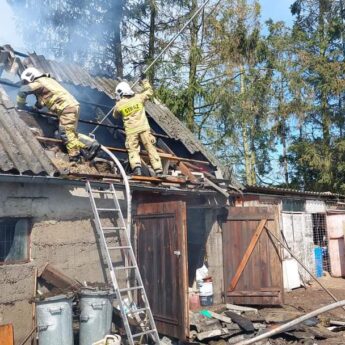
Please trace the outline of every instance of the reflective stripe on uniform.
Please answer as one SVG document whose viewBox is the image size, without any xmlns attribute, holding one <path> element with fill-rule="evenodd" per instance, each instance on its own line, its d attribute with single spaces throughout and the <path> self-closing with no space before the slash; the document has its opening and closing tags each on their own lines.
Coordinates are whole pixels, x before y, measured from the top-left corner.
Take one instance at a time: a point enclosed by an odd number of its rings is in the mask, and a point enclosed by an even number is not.
<svg viewBox="0 0 345 345">
<path fill-rule="evenodd" d="M 22 97 L 19 95 L 18 94 L 16 100 L 17 104 L 25 104 L 26 102 L 26 97 Z"/>
<path fill-rule="evenodd" d="M 125 117 L 129 116 L 142 110 L 143 108 L 143 104 L 137 100 L 133 100 L 128 102 L 117 110 Z"/>
</svg>

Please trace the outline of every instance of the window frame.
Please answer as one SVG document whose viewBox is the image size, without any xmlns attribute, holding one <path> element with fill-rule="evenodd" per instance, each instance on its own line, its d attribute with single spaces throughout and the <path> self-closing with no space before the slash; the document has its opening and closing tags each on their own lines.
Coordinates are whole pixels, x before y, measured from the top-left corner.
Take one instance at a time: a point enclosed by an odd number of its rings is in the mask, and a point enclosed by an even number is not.
<svg viewBox="0 0 345 345">
<path fill-rule="evenodd" d="M 16 220 L 16 222 L 20 221 L 21 220 L 27 220 L 28 222 L 27 237 L 26 253 L 26 257 L 25 259 L 6 261 L 1 261 L 0 259 L 0 267 L 3 266 L 8 265 L 23 264 L 31 262 L 31 244 L 32 222 L 32 218 L 28 217 L 0 217 L 0 221 L 3 220 Z"/>
</svg>

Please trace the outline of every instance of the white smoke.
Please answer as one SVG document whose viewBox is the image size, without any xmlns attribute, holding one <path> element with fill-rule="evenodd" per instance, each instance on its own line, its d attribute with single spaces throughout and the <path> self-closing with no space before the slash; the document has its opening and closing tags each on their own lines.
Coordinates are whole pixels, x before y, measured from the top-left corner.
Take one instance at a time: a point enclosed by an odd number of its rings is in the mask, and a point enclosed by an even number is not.
<svg viewBox="0 0 345 345">
<path fill-rule="evenodd" d="M 21 34 L 16 24 L 14 11 L 10 6 L 5 0 L 1 0 L 0 3 L 0 45 L 2 45 L 10 43 L 15 49 L 22 50 L 26 48 Z"/>
</svg>

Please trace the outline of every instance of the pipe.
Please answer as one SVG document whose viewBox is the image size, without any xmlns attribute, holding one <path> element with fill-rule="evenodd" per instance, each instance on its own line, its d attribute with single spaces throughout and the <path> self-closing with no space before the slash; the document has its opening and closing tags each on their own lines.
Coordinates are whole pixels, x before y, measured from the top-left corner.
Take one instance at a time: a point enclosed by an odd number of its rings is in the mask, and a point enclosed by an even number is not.
<svg viewBox="0 0 345 345">
<path fill-rule="evenodd" d="M 101 148 L 115 163 L 119 170 L 123 179 L 123 182 L 125 186 L 126 199 L 127 203 L 127 228 L 128 238 L 130 238 L 131 234 L 131 230 L 130 232 L 131 226 L 131 195 L 130 188 L 128 180 L 127 175 L 120 162 L 117 158 L 109 149 L 102 145 Z"/>
<path fill-rule="evenodd" d="M 317 278 L 294 254 L 291 250 L 280 241 L 278 237 L 274 234 L 266 227 L 265 228 L 269 235 L 273 237 L 280 245 L 282 247 L 297 261 L 300 265 L 315 281 L 335 302 L 336 302 L 340 301 L 336 298 L 336 296 L 331 293 Z"/>
<path fill-rule="evenodd" d="M 283 332 L 313 317 L 317 316 L 322 313 L 335 309 L 339 307 L 344 307 L 345 305 L 345 300 L 342 300 L 320 308 L 315 310 L 300 317 L 296 319 L 282 325 L 272 330 L 260 335 L 253 338 L 238 342 L 234 345 L 247 345 L 255 343 L 259 341 L 273 336 Z"/>
<path fill-rule="evenodd" d="M 204 8 L 210 0 L 206 0 L 200 7 L 193 15 L 185 24 L 182 28 L 170 41 L 167 45 L 161 52 L 143 72 L 144 75 L 158 60 L 170 47 L 183 32 L 193 20 Z M 115 107 L 115 104 L 112 109 L 99 121 L 99 125 L 98 125 L 94 128 L 90 134 L 93 135 L 98 128 L 100 124 L 102 124 L 105 120 L 113 111 Z M 140 80 L 140 78 L 136 80 L 132 86 L 132 88 L 136 86 Z"/>
</svg>

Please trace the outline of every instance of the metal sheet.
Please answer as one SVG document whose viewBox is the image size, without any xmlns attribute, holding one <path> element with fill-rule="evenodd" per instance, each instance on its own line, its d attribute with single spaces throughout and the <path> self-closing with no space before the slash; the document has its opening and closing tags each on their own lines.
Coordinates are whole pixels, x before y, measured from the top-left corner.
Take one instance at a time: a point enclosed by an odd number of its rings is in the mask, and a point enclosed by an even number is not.
<svg viewBox="0 0 345 345">
<path fill-rule="evenodd" d="M 20 118 L 13 104 L 9 100 L 4 90 L 0 86 L 0 171 L 2 172 L 20 174 L 48 175 L 53 176 L 58 174 L 58 170 L 52 163 L 41 146 L 25 123 Z"/>
<path fill-rule="evenodd" d="M 19 72 L 24 68 L 23 65 L 28 66 L 33 66 L 41 70 L 46 73 L 50 73 L 57 81 L 82 87 L 87 87 L 96 90 L 105 94 L 111 99 L 115 99 L 115 89 L 118 82 L 110 78 L 96 76 L 92 76 L 84 69 L 76 64 L 69 64 L 62 62 L 54 61 L 46 59 L 43 55 L 38 55 L 35 53 L 31 53 L 22 61 L 23 63 L 19 68 Z M 218 168 L 223 174 L 225 178 L 232 178 L 232 184 L 241 187 L 241 184 L 234 178 L 230 177 L 230 172 L 228 168 L 222 165 L 220 161 L 210 152 L 206 148 L 182 122 L 165 106 L 158 103 L 146 102 L 146 110 L 148 114 L 166 133 L 169 137 L 183 144 L 187 151 L 192 155 L 197 154 L 199 159 L 204 159 L 210 162 L 213 166 Z M 0 52 L 4 53 L 3 57 L 0 56 L 0 61 L 5 60 L 5 69 L 10 69 L 15 63 L 16 58 L 13 49 L 9 47 L 0 47 Z M 10 56 L 7 55 L 10 51 Z"/>
<path fill-rule="evenodd" d="M 138 249 L 138 262 L 154 318 L 159 332 L 182 340 L 187 338 L 189 329 L 188 310 L 187 261 L 186 216 L 186 206 L 184 202 L 180 201 L 172 201 L 164 202 L 158 200 L 150 203 L 140 203 L 137 210 L 136 222 L 138 231 L 137 243 Z"/>
<path fill-rule="evenodd" d="M 236 272 L 246 250 L 261 219 L 268 219 L 266 226 L 273 232 L 277 234 L 277 222 L 272 216 L 277 210 L 273 207 L 268 208 L 260 207 L 245 207 L 237 208 L 231 207 L 229 210 L 229 215 L 226 221 L 222 224 L 223 234 L 224 278 L 225 283 L 226 299 L 229 303 L 244 305 L 279 305 L 283 303 L 283 291 L 282 266 L 279 251 L 268 236 L 266 231 L 263 231 L 240 277 L 237 285 L 233 292 L 229 290 L 230 283 Z"/>
</svg>

